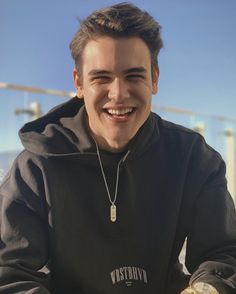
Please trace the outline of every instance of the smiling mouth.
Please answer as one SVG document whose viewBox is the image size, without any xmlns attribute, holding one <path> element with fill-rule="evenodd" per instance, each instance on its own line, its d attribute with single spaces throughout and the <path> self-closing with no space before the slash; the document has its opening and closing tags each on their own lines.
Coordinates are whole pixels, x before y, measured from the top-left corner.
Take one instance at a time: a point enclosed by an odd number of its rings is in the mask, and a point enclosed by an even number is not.
<svg viewBox="0 0 236 294">
<path fill-rule="evenodd" d="M 136 108 L 132 107 L 128 107 L 126 108 L 115 109 L 111 108 L 105 108 L 103 109 L 105 113 L 109 115 L 111 117 L 120 117 L 120 118 L 129 116 L 130 115 L 135 112 Z"/>
</svg>

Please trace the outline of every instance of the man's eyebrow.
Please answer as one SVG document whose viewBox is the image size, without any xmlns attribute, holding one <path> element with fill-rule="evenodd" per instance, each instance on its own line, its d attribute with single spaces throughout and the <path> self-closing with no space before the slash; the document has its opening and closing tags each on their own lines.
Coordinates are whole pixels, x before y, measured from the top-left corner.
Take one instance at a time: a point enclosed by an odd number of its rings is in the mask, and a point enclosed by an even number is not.
<svg viewBox="0 0 236 294">
<path fill-rule="evenodd" d="M 148 71 L 143 67 L 137 67 L 133 68 L 130 68 L 124 71 L 125 74 L 132 73 L 145 73 Z"/>
<path fill-rule="evenodd" d="M 94 75 L 105 74 L 103 75 L 107 74 L 111 74 L 111 72 L 104 70 L 96 69 L 92 69 L 94 70 L 89 71 L 88 75 L 92 75 L 92 76 Z"/>
<path fill-rule="evenodd" d="M 133 67 L 135 68 L 130 68 L 126 70 L 123 71 L 124 74 L 135 73 L 145 73 L 148 71 L 143 67 Z M 104 75 L 111 74 L 111 72 L 106 70 L 98 69 L 94 69 L 92 70 L 87 74 L 91 76 L 98 75 Z"/>
</svg>

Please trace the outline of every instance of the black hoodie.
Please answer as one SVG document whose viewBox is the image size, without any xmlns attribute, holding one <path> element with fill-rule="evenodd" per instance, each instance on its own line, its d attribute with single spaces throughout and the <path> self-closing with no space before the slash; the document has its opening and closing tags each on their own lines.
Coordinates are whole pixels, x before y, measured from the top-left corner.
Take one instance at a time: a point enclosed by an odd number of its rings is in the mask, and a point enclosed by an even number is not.
<svg viewBox="0 0 236 294">
<path fill-rule="evenodd" d="M 110 203 L 102 175 L 95 144 L 87 130 L 85 122 L 86 111 L 79 99 L 73 98 L 41 118 L 25 125 L 19 133 L 25 149 L 18 157 L 3 183 L 0 192 L 1 208 L 0 273 L 0 293 L 83 294 L 177 294 L 190 283 L 197 281 L 207 282 L 216 287 L 221 294 L 236 294 L 236 217 L 233 202 L 227 190 L 225 175 L 225 165 L 220 155 L 205 143 L 204 139 L 198 134 L 185 128 L 163 120 L 152 112 L 122 155 L 101 151 L 101 157 L 112 198 L 115 188 L 117 166 L 120 161 L 119 185 L 116 204 L 117 208 L 117 222 L 110 222 Z M 191 275 L 190 279 L 179 271 L 178 257 L 185 239 L 187 237 L 186 266 Z"/>
</svg>

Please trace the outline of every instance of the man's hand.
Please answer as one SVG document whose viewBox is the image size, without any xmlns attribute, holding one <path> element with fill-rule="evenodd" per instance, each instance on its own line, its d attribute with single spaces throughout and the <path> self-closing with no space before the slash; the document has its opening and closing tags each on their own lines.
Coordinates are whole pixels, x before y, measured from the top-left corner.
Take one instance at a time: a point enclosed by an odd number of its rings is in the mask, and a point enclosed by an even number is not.
<svg viewBox="0 0 236 294">
<path fill-rule="evenodd" d="M 192 288 L 189 287 L 187 288 L 183 291 L 179 294 L 197 294 L 199 293 Z"/>
<path fill-rule="evenodd" d="M 197 282 L 199 283 L 196 283 L 192 286 L 187 288 L 180 293 L 181 294 L 219 294 L 219 293 L 214 287 L 209 284 L 201 282 Z"/>
</svg>

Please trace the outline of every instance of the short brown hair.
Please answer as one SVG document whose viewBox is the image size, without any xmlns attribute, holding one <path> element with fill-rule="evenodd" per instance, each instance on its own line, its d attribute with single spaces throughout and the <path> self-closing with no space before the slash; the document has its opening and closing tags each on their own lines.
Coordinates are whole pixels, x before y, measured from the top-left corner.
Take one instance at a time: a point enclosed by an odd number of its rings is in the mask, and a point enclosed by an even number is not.
<svg viewBox="0 0 236 294">
<path fill-rule="evenodd" d="M 136 6 L 127 2 L 123 2 L 115 5 L 106 7 L 95 11 L 84 20 L 80 22 L 80 28 L 71 41 L 70 46 L 71 54 L 74 60 L 77 72 L 81 72 L 80 68 L 82 63 L 82 54 L 87 42 L 97 37 L 108 36 L 115 38 L 126 37 L 140 37 L 146 44 L 150 51 L 151 57 L 152 73 L 158 66 L 157 57 L 161 48 L 163 47 L 163 43 L 160 34 L 161 27 L 157 21 L 145 11 L 143 11 Z"/>
</svg>

